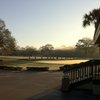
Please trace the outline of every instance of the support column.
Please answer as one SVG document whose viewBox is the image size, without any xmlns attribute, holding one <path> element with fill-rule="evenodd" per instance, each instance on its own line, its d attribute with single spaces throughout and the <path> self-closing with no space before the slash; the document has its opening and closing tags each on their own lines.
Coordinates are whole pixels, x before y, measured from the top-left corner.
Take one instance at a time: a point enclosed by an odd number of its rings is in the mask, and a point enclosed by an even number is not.
<svg viewBox="0 0 100 100">
<path fill-rule="evenodd" d="M 70 84 L 70 81 L 68 77 L 64 77 L 62 80 L 62 86 L 61 90 L 64 92 L 67 92 Z"/>
</svg>

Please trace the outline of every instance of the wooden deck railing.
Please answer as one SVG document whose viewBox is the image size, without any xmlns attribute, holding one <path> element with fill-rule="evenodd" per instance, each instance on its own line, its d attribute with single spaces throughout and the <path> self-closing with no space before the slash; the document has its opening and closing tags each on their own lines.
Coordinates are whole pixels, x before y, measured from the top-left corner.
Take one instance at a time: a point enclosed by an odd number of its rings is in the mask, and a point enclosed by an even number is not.
<svg viewBox="0 0 100 100">
<path fill-rule="evenodd" d="M 99 80 L 100 78 L 100 60 L 91 60 L 83 63 L 70 65 L 66 65 L 63 67 L 64 77 L 68 77 L 70 81 L 70 84 L 72 84 L 87 80 L 88 79 L 95 80 Z"/>
</svg>

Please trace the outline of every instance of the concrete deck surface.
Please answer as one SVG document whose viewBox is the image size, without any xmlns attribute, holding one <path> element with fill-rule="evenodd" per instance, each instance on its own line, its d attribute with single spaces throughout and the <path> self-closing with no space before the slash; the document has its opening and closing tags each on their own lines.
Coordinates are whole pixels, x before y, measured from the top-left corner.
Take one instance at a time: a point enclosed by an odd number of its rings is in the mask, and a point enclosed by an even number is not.
<svg viewBox="0 0 100 100">
<path fill-rule="evenodd" d="M 60 88 L 61 84 L 62 75 L 64 75 L 60 72 L 18 72 L 4 71 L 0 71 L 0 100 L 26 100 L 32 97 L 40 97 L 41 95 L 45 95 L 45 94 L 53 91 L 59 88 Z"/>
</svg>

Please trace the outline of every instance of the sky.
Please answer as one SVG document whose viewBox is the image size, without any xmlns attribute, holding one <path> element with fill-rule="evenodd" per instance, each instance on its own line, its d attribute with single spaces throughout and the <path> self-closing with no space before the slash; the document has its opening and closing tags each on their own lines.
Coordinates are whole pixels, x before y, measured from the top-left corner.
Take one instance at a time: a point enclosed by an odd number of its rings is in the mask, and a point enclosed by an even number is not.
<svg viewBox="0 0 100 100">
<path fill-rule="evenodd" d="M 88 37 L 92 39 L 93 38 L 94 30 L 94 26 L 92 25 L 86 28 L 83 28 L 82 25 L 83 15 L 88 12 L 95 8 L 99 8 L 100 2 L 100 0 L 0 0 L 0 18 L 5 21 L 6 25 L 6 29 L 7 28 L 11 31 L 12 35 L 13 36 L 14 36 L 17 42 L 17 45 L 22 46 L 20 47 L 31 46 L 38 48 L 46 44 L 51 44 L 56 48 L 66 47 L 73 46 L 78 42 L 78 40 L 84 37 Z"/>
</svg>

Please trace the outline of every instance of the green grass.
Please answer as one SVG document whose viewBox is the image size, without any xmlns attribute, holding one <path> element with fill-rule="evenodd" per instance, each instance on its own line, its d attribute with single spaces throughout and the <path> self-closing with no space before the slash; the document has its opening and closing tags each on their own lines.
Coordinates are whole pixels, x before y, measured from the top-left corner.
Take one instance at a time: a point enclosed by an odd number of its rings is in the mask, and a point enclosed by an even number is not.
<svg viewBox="0 0 100 100">
<path fill-rule="evenodd" d="M 62 65 L 58 64 L 51 64 L 39 63 L 35 61 L 20 61 L 22 62 L 18 61 L 16 62 L 9 62 L 2 64 L 5 65 L 9 66 L 22 67 L 24 69 L 26 69 L 26 67 L 49 67 L 50 70 L 55 70 L 60 69 L 58 68 Z"/>
<path fill-rule="evenodd" d="M 9 56 L 0 56 L 0 60 L 3 60 L 3 62 L 0 62 L 0 65 L 5 65 L 9 66 L 22 67 L 24 69 L 26 69 L 26 67 L 49 67 L 49 70 L 58 70 L 59 68 L 60 67 L 66 64 L 70 64 L 82 62 L 83 61 L 83 62 L 88 60 L 33 60 L 34 61 L 30 60 L 32 61 L 28 60 L 28 57 L 23 57 Z M 23 59 L 25 60 L 22 60 Z"/>
</svg>

